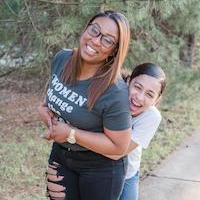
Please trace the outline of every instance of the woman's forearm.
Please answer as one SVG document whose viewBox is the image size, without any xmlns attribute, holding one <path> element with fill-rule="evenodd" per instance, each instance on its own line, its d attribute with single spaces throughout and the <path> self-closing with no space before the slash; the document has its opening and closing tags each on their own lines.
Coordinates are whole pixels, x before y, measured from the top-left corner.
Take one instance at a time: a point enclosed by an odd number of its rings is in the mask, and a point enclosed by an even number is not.
<svg viewBox="0 0 200 200">
<path fill-rule="evenodd" d="M 138 144 L 136 143 L 132 140 L 131 141 L 127 150 L 127 152 L 122 155 L 107 155 L 107 154 L 103 156 L 105 156 L 114 160 L 117 160 L 126 155 L 132 151 L 137 148 Z"/>
<path fill-rule="evenodd" d="M 104 128 L 104 133 L 91 132 L 83 130 L 77 129 L 76 129 L 75 133 L 76 143 L 99 154 L 118 155 L 123 155 L 127 150 L 130 142 L 131 136 L 131 128 L 125 129 L 127 130 L 118 131 L 114 131 Z M 53 125 L 51 137 L 54 141 L 59 142 L 66 142 L 67 138 L 71 129 L 71 128 L 68 124 L 61 122 L 57 121 L 55 124 L 51 124 Z M 45 110 L 45 111 L 41 113 L 44 119 L 48 121 L 53 117 L 48 114 L 47 110 Z M 44 109 L 43 107 L 42 112 Z"/>
<path fill-rule="evenodd" d="M 98 133 L 90 132 L 78 129 L 76 129 L 76 135 L 75 133 L 76 142 L 80 145 L 95 152 L 100 154 L 117 155 L 124 155 L 125 151 L 126 153 L 130 142 L 130 140 L 131 130 L 129 129 L 122 131 L 109 131 L 108 135 L 107 135 L 103 133 Z"/>
</svg>

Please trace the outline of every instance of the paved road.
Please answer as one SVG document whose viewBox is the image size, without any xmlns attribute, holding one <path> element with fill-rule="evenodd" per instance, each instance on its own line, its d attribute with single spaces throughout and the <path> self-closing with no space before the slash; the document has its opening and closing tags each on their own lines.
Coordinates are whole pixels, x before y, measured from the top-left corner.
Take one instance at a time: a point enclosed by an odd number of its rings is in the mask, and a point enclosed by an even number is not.
<svg viewBox="0 0 200 200">
<path fill-rule="evenodd" d="M 187 137 L 179 147 L 171 154 L 152 172 L 150 176 L 149 176 L 140 183 L 140 193 L 139 200 L 200 200 L 200 130 L 194 132 L 191 136 Z"/>
</svg>

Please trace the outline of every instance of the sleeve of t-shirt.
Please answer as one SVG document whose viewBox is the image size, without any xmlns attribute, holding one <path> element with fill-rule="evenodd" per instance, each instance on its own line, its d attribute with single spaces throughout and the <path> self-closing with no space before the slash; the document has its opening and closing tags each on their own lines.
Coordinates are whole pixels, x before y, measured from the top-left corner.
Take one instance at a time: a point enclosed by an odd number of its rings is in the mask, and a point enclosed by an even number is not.
<svg viewBox="0 0 200 200">
<path fill-rule="evenodd" d="M 131 119 L 128 101 L 128 89 L 124 87 L 124 88 L 113 94 L 107 102 L 107 108 L 105 112 L 103 114 L 103 126 L 108 129 L 110 130 L 114 130 L 118 131 L 123 130 L 130 128 L 131 124 Z"/>
<path fill-rule="evenodd" d="M 153 113 L 155 112 L 151 112 L 147 114 L 142 116 L 134 125 L 132 128 L 132 140 L 141 146 L 143 147 L 141 148 L 147 148 L 153 137 L 158 128 L 159 125 L 161 121 L 161 115 L 159 114 Z"/>
</svg>

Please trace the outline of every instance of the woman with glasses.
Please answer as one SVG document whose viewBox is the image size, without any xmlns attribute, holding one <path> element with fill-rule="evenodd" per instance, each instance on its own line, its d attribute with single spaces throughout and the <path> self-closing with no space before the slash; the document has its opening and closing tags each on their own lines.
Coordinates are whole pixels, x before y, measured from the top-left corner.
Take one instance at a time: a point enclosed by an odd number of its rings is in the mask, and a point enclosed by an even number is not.
<svg viewBox="0 0 200 200">
<path fill-rule="evenodd" d="M 52 63 L 51 78 L 49 82 L 45 100 L 38 108 L 39 113 L 48 130 L 43 138 L 54 141 L 49 159 L 49 163 L 47 171 L 47 193 L 50 199 L 77 200 L 117 200 L 121 190 L 127 167 L 127 155 L 117 160 L 113 160 L 102 155 L 123 155 L 127 150 L 131 135 L 130 118 L 130 114 L 128 104 L 128 91 L 127 86 L 122 79 L 120 75 L 120 70 L 124 61 L 128 48 L 130 36 L 130 30 L 129 25 L 125 17 L 120 13 L 113 11 L 105 11 L 94 16 L 89 21 L 82 33 L 77 50 L 62 50 L 56 54 Z"/>
</svg>

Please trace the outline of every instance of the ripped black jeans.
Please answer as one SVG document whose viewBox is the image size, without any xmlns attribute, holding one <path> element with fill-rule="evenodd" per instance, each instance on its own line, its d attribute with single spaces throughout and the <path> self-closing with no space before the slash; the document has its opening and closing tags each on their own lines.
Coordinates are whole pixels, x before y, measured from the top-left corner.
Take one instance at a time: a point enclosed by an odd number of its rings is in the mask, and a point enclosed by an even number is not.
<svg viewBox="0 0 200 200">
<path fill-rule="evenodd" d="M 119 160 L 115 161 L 95 153 L 91 151 L 72 151 L 63 147 L 56 143 L 54 143 L 52 149 L 51 154 L 49 158 L 49 165 L 47 171 L 47 194 L 51 200 L 118 200 L 122 187 L 127 167 L 127 157 L 124 157 Z"/>
</svg>

